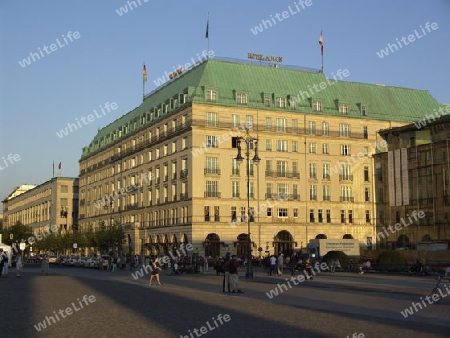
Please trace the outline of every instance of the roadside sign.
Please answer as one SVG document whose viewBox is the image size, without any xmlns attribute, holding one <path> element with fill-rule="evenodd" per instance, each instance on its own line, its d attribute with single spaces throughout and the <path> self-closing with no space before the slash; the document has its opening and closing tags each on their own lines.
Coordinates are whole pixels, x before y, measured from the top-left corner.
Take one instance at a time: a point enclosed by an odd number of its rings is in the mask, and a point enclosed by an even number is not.
<svg viewBox="0 0 450 338">
<path fill-rule="evenodd" d="M 77 247 L 77 243 L 73 243 L 73 248 L 76 249 Z"/>
<path fill-rule="evenodd" d="M 26 248 L 26 244 L 24 243 L 20 243 L 19 246 L 20 250 L 24 250 Z"/>
</svg>

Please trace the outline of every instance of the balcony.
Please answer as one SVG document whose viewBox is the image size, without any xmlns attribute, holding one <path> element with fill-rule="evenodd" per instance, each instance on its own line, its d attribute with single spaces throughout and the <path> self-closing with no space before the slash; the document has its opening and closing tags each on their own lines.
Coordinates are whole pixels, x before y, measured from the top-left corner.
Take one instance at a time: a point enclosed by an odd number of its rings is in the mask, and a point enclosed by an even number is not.
<svg viewBox="0 0 450 338">
<path fill-rule="evenodd" d="M 189 198 L 188 199 L 188 194 L 186 193 L 181 193 L 180 196 L 180 200 L 188 200 Z"/>
<path fill-rule="evenodd" d="M 216 191 L 205 191 L 204 193 L 204 197 L 207 198 L 213 197 L 216 198 L 221 198 L 221 193 Z"/>
<path fill-rule="evenodd" d="M 342 181 L 353 181 L 353 175 L 339 175 L 339 180 Z"/>
<path fill-rule="evenodd" d="M 127 206 L 127 210 L 131 210 L 139 208 L 139 206 L 137 202 L 136 203 L 128 204 Z"/>
<path fill-rule="evenodd" d="M 221 170 L 218 168 L 204 168 L 204 174 L 220 175 L 221 174 Z"/>
<path fill-rule="evenodd" d="M 324 174 L 322 178 L 324 180 L 330 180 L 330 174 Z"/>
<path fill-rule="evenodd" d="M 345 196 L 341 196 L 340 198 L 340 202 L 354 202 L 354 198 L 353 197 Z"/>
<path fill-rule="evenodd" d="M 240 176 L 240 170 L 237 168 L 232 168 L 232 175 L 236 176 Z"/>
<path fill-rule="evenodd" d="M 186 179 L 188 176 L 188 169 L 184 169 L 180 171 L 180 179 Z"/>
</svg>

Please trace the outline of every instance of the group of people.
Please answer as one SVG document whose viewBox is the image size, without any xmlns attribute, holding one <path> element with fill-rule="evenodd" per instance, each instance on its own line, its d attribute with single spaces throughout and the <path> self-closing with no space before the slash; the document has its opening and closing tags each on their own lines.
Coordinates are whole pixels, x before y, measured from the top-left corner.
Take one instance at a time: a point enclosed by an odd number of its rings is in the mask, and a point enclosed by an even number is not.
<svg viewBox="0 0 450 338">
<path fill-rule="evenodd" d="M 238 287 L 239 277 L 238 272 L 239 262 L 236 255 L 232 255 L 229 253 L 227 253 L 223 261 L 221 266 L 224 273 L 223 281 L 222 285 L 223 293 L 243 293 Z"/>
<path fill-rule="evenodd" d="M 9 271 L 9 257 L 7 252 L 6 252 L 2 249 L 0 249 L 0 278 L 3 279 L 7 278 Z M 21 254 L 17 254 L 15 258 L 16 264 L 16 276 L 19 277 L 21 276 L 23 264 L 22 262 L 22 258 Z"/>
</svg>

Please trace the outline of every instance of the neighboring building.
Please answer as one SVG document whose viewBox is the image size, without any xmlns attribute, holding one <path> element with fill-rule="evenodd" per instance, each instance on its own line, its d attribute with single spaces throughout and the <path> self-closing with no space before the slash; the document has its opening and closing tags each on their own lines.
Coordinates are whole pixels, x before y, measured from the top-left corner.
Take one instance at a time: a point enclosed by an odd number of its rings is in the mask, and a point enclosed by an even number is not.
<svg viewBox="0 0 450 338">
<path fill-rule="evenodd" d="M 31 227 L 34 233 L 37 233 L 46 226 L 50 226 L 56 224 L 62 232 L 74 229 L 78 221 L 78 178 L 62 177 L 55 177 L 48 181 L 32 188 L 18 195 L 14 192 L 2 201 L 3 205 L 4 219 L 3 225 L 7 228 L 14 225 L 18 221 Z"/>
<path fill-rule="evenodd" d="M 21 185 L 18 187 L 14 188 L 14 190 L 9 194 L 7 198 L 6 198 L 2 201 L 3 207 L 4 216 L 3 221 L 3 225 L 6 229 L 8 222 L 7 214 L 8 204 L 7 202 L 8 200 L 18 196 L 23 193 L 36 187 L 36 185 L 31 185 L 27 184 L 25 185 Z"/>
<path fill-rule="evenodd" d="M 177 247 L 182 243 L 192 243 L 195 251 L 208 256 L 224 255 L 228 250 L 244 256 L 247 236 L 247 182 L 245 161 L 239 166 L 236 162 L 236 137 L 245 135 L 243 127 L 247 126 L 251 136 L 259 138 L 260 165 L 250 165 L 250 207 L 255 216 L 251 226 L 253 247 L 270 253 L 287 252 L 304 247 L 313 238 L 358 238 L 363 245 L 375 236 L 375 206 L 373 153 L 386 150 L 379 143 L 378 130 L 404 125 L 420 118 L 427 112 L 439 106 L 435 99 L 426 91 L 367 84 L 328 80 L 321 72 L 307 71 L 294 67 L 257 65 L 214 58 L 205 61 L 149 94 L 140 106 L 99 131 L 90 144 L 83 149 L 80 161 L 80 227 L 85 231 L 115 220 L 124 226 L 127 232 L 126 249 L 133 253 L 157 254 Z M 287 194 L 287 200 L 283 201 L 277 197 Z M 109 193 L 110 198 L 99 203 Z"/>
<path fill-rule="evenodd" d="M 418 122 L 401 127 L 393 128 L 380 131 L 380 135 L 388 142 L 389 152 L 375 155 L 377 212 L 377 234 L 380 248 L 393 248 L 405 247 L 415 249 L 419 244 L 430 243 L 450 243 L 450 105 L 446 115 L 422 124 Z M 401 224 L 400 230 L 385 229 L 390 225 L 394 227 L 397 222 Z M 422 217 L 413 218 L 413 211 L 423 212 Z"/>
</svg>

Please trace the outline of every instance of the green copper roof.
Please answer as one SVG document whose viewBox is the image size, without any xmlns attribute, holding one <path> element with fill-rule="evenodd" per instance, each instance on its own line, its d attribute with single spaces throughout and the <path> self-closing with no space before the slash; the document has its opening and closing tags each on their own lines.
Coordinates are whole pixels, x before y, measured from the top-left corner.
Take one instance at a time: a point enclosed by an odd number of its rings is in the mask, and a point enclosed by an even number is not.
<svg viewBox="0 0 450 338">
<path fill-rule="evenodd" d="M 348 117 L 376 120 L 381 120 L 410 123 L 423 118 L 427 114 L 431 114 L 435 108 L 439 108 L 438 102 L 430 95 L 428 91 L 344 81 L 327 80 L 323 73 L 316 71 L 305 71 L 297 67 L 260 65 L 215 58 L 205 61 L 193 68 L 179 75 L 149 94 L 141 105 L 99 131 L 90 145 L 84 148 L 81 159 L 88 157 L 125 137 L 192 102 L 212 104 L 206 101 L 206 90 L 217 90 L 217 100 L 214 104 L 220 106 L 234 106 L 254 108 L 261 110 L 284 111 L 339 116 L 339 103 L 348 104 Z M 188 101 L 177 108 L 172 109 L 167 113 L 150 120 L 150 114 L 157 106 L 163 111 L 163 104 L 170 103 L 170 99 L 179 98 L 183 93 L 188 94 Z M 247 93 L 249 103 L 245 106 L 236 104 L 236 93 Z M 287 108 L 276 108 L 274 104 L 277 97 L 287 98 Z M 323 109 L 320 113 L 313 110 L 312 101 L 322 101 Z M 271 107 L 264 107 L 264 98 L 267 94 L 271 99 Z M 296 109 L 289 109 L 289 100 L 297 98 Z M 367 106 L 367 115 L 362 117 L 361 106 Z M 117 131 L 127 125 L 128 129 L 119 136 Z M 342 80 L 351 79 L 351 74 L 347 78 L 341 75 Z M 321 90 L 320 83 L 327 86 Z M 115 141 L 111 136 L 116 133 Z M 136 129 L 133 128 L 136 121 Z"/>
</svg>

